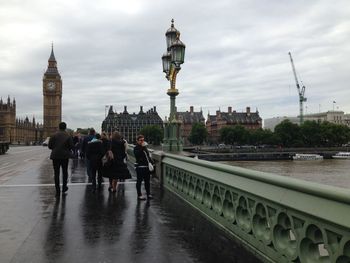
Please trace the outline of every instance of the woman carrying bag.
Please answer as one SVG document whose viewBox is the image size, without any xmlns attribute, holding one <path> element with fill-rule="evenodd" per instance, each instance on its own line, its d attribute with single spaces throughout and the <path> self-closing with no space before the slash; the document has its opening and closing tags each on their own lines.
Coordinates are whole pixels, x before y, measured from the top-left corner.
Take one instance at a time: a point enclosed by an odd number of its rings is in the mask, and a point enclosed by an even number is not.
<svg viewBox="0 0 350 263">
<path fill-rule="evenodd" d="M 153 167 L 154 163 L 148 152 L 145 141 L 144 140 L 144 136 L 142 135 L 138 135 L 137 138 L 136 145 L 134 148 L 134 155 L 136 159 L 136 165 L 137 181 L 136 186 L 138 198 L 138 200 L 143 200 L 150 199 L 153 197 L 150 193 L 150 174 Z M 141 191 L 141 187 L 142 181 L 144 181 L 147 197 L 143 196 Z"/>
<path fill-rule="evenodd" d="M 111 146 L 111 142 L 109 139 L 109 138 L 105 132 L 102 132 L 101 137 L 103 151 L 104 155 L 102 159 L 102 167 L 101 172 L 102 170 L 102 176 L 109 179 L 109 184 L 108 191 L 112 191 L 112 180 L 110 177 L 112 164 L 113 162 L 113 155 L 111 151 L 110 152 Z"/>
<path fill-rule="evenodd" d="M 113 132 L 111 143 L 111 150 L 113 154 L 113 163 L 111 169 L 110 178 L 112 181 L 112 191 L 116 193 L 116 189 L 118 180 L 123 180 L 132 178 L 131 177 L 131 175 L 128 169 L 125 161 L 127 158 L 126 150 L 127 144 L 125 140 L 123 140 L 119 132 Z"/>
</svg>

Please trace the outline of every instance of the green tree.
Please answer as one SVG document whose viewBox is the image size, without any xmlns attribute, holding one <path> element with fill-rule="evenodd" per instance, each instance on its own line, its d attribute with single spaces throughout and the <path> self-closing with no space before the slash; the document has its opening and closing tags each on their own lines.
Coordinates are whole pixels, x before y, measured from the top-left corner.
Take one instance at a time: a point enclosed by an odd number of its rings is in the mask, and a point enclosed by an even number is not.
<svg viewBox="0 0 350 263">
<path fill-rule="evenodd" d="M 228 144 L 234 144 L 234 136 L 232 127 L 224 127 L 219 130 L 220 136 L 220 141 L 225 143 Z"/>
<path fill-rule="evenodd" d="M 156 145 L 160 145 L 161 141 L 162 143 L 163 135 L 163 129 L 156 125 L 146 125 L 141 129 L 140 134 L 144 135 L 146 141 L 151 144 Z"/>
<path fill-rule="evenodd" d="M 232 144 L 230 145 L 237 144 L 246 144 L 249 138 L 249 131 L 242 126 L 240 125 L 236 125 L 232 127 L 225 127 L 221 129 L 220 128 L 219 134 L 220 132 L 220 139 L 226 144 Z"/>
<path fill-rule="evenodd" d="M 207 130 L 204 124 L 202 123 L 194 123 L 191 130 L 189 137 L 189 141 L 193 144 L 198 145 L 204 144 L 202 143 L 207 140 L 208 134 Z"/>
<path fill-rule="evenodd" d="M 250 130 L 249 134 L 249 143 L 255 145 L 272 144 L 270 145 L 278 144 L 278 142 L 276 143 L 274 139 L 274 133 L 271 131 L 272 130 L 259 128 L 260 129 Z"/>
<path fill-rule="evenodd" d="M 281 140 L 282 145 L 285 147 L 298 146 L 302 146 L 302 143 L 300 131 L 300 127 L 296 124 L 292 123 L 288 119 L 283 121 L 275 127 L 275 133 Z"/>
<path fill-rule="evenodd" d="M 339 125 L 328 122 L 324 122 L 320 124 L 321 130 L 321 139 L 322 145 L 327 146 L 339 146 L 350 141 L 350 130 L 347 126 L 343 125 Z"/>
<path fill-rule="evenodd" d="M 315 121 L 306 121 L 300 126 L 300 130 L 302 138 L 302 139 L 305 145 L 311 147 L 320 146 L 321 144 L 321 137 L 322 139 L 321 132 L 321 128 L 319 123 Z"/>
</svg>

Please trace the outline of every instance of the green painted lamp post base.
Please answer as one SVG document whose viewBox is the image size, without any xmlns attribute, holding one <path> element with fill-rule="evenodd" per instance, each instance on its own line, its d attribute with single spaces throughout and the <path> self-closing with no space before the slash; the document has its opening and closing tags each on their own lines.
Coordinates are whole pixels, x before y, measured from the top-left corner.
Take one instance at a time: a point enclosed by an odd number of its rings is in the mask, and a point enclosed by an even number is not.
<svg viewBox="0 0 350 263">
<path fill-rule="evenodd" d="M 163 142 L 162 147 L 163 151 L 173 152 L 182 151 L 183 149 L 183 147 L 182 142 L 181 142 L 175 138 L 176 139 L 170 139 L 164 140 L 164 144 Z"/>
<path fill-rule="evenodd" d="M 163 151 L 174 152 L 182 151 L 183 149 L 183 141 L 181 137 L 179 136 L 180 126 L 180 122 L 174 120 L 170 122 L 165 122 L 165 126 L 164 130 L 165 138 L 164 136 L 162 147 Z"/>
</svg>

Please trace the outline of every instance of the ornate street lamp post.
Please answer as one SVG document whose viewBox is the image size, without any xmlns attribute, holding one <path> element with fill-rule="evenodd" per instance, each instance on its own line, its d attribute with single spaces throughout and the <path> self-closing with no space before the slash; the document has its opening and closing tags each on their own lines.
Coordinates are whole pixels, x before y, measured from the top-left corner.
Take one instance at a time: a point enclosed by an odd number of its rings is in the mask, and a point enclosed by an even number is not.
<svg viewBox="0 0 350 263">
<path fill-rule="evenodd" d="M 163 144 L 163 150 L 168 151 L 182 151 L 183 141 L 180 134 L 180 128 L 181 122 L 177 120 L 176 108 L 175 101 L 177 95 L 179 94 L 178 89 L 176 89 L 176 78 L 177 74 L 181 69 L 180 65 L 184 63 L 185 49 L 185 45 L 180 39 L 180 33 L 174 26 L 174 19 L 172 19 L 171 27 L 167 31 L 165 35 L 166 37 L 167 51 L 162 55 L 163 71 L 166 75 L 166 77 L 170 83 L 170 89 L 167 90 L 167 93 L 170 97 L 170 112 L 169 119 L 165 121 L 164 135 Z"/>
</svg>

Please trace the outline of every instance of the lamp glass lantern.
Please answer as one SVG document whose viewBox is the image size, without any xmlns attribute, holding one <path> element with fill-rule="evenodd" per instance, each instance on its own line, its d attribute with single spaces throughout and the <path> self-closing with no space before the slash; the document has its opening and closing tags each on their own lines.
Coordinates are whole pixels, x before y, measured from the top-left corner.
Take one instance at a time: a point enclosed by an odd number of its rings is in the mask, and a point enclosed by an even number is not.
<svg viewBox="0 0 350 263">
<path fill-rule="evenodd" d="M 163 68 L 163 72 L 167 74 L 168 74 L 170 70 L 171 54 L 168 52 L 167 52 L 163 54 L 162 58 Z"/>
<path fill-rule="evenodd" d="M 165 35 L 166 35 L 167 50 L 168 49 L 169 51 L 170 46 L 176 41 L 177 33 L 178 31 L 173 27 L 171 28 L 167 31 Z"/>
<path fill-rule="evenodd" d="M 184 63 L 185 51 L 185 45 L 184 43 L 180 41 L 179 36 L 177 36 L 177 38 L 174 43 L 170 46 L 171 58 L 171 62 L 178 66 Z"/>
</svg>

